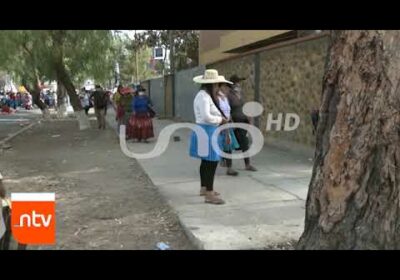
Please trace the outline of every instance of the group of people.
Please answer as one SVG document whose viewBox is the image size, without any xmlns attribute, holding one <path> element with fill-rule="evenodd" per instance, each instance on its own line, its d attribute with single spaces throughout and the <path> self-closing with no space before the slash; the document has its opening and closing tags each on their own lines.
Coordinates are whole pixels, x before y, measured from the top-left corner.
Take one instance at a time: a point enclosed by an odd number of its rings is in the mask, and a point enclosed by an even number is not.
<svg viewBox="0 0 400 280">
<path fill-rule="evenodd" d="M 7 93 L 2 93 L 0 94 L 0 98 L 1 112 L 4 113 L 8 113 L 6 114 L 12 113 L 12 110 L 16 110 L 19 106 L 27 110 L 31 110 L 32 108 L 32 97 L 30 93 L 28 92 L 9 92 Z"/>
<path fill-rule="evenodd" d="M 50 90 L 42 90 L 40 95 L 40 99 L 47 105 L 47 107 L 51 108 L 55 108 L 57 105 L 57 97 L 56 93 Z"/>
<path fill-rule="evenodd" d="M 201 85 L 193 103 L 196 124 L 205 131 L 208 137 L 200 140 L 194 131 L 191 136 L 189 152 L 190 156 L 201 160 L 200 169 L 200 195 L 205 197 L 205 202 L 212 204 L 221 204 L 225 203 L 218 192 L 214 191 L 214 177 L 219 163 L 227 168 L 226 175 L 237 176 L 238 172 L 232 168 L 232 159 L 222 157 L 218 151 L 212 147 L 212 135 L 219 126 L 230 122 L 250 124 L 253 120 L 244 114 L 243 107 L 245 103 L 240 83 L 245 79 L 233 74 L 228 81 L 224 76 L 219 75 L 217 70 L 209 69 L 202 75 L 195 77 L 193 81 Z M 145 142 L 154 137 L 153 124 L 152 119 L 155 115 L 152 103 L 145 90 L 142 86 L 134 87 L 126 87 L 119 85 L 112 99 L 116 113 L 116 119 L 118 126 L 125 125 L 126 129 L 126 139 L 132 139 Z M 229 128 L 222 131 L 218 138 L 219 147 L 224 153 L 231 154 L 237 150 L 244 152 L 249 150 L 250 142 L 245 129 L 237 128 Z M 93 104 L 100 129 L 105 129 L 105 116 L 107 112 L 107 106 L 110 101 L 108 93 L 97 85 L 93 93 L 83 92 L 81 96 L 82 107 L 87 111 Z M 209 148 L 208 156 L 200 155 L 198 149 L 199 141 L 205 141 Z M 245 169 L 249 171 L 258 171 L 250 162 L 250 158 L 244 158 Z"/>
<path fill-rule="evenodd" d="M 150 98 L 146 94 L 145 90 L 142 86 L 132 87 L 126 87 L 119 85 L 115 93 L 113 94 L 112 99 L 116 113 L 116 119 L 119 128 L 122 124 L 126 126 L 126 138 L 136 140 L 139 142 L 143 141 L 147 143 L 149 139 L 154 137 L 153 125 L 152 118 L 156 115 Z M 105 129 L 106 125 L 105 117 L 107 113 L 108 104 L 111 102 L 110 98 L 111 92 L 103 89 L 100 85 L 96 85 L 94 91 L 88 91 L 84 88 L 82 88 L 79 96 L 82 108 L 84 109 L 87 116 L 89 111 L 93 106 L 98 124 L 98 129 Z"/>
<path fill-rule="evenodd" d="M 126 126 L 126 139 L 131 139 L 136 140 L 139 142 L 143 141 L 147 143 L 149 139 L 154 137 L 153 123 L 152 118 L 156 115 L 150 98 L 146 94 L 146 90 L 140 85 L 134 88 L 128 87 L 124 87 L 120 85 L 113 97 L 113 101 L 116 111 L 116 119 L 119 128 L 122 124 Z"/>
<path fill-rule="evenodd" d="M 235 176 L 239 173 L 232 168 L 232 160 L 223 158 L 212 146 L 212 135 L 219 126 L 230 122 L 250 124 L 253 121 L 243 113 L 244 100 L 240 82 L 246 79 L 234 75 L 227 81 L 224 76 L 219 75 L 217 70 L 211 69 L 207 69 L 203 75 L 197 76 L 192 80 L 196 83 L 201 84 L 200 90 L 195 97 L 193 104 L 196 124 L 204 130 L 208 136 L 206 139 L 199 139 L 195 132 L 192 133 L 190 141 L 190 156 L 201 160 L 200 169 L 200 195 L 205 197 L 205 202 L 212 204 L 223 204 L 225 203 L 218 192 L 214 191 L 214 179 L 216 170 L 220 161 L 222 166 L 227 167 L 227 175 Z M 245 153 L 249 148 L 249 141 L 246 130 L 238 128 L 222 130 L 218 140 L 220 149 L 229 155 L 236 150 L 240 150 Z M 208 141 L 207 144 L 210 150 L 207 156 L 200 155 L 198 149 L 199 145 L 199 141 Z M 258 171 L 250 162 L 250 158 L 244 158 L 245 170 L 252 171 Z"/>
</svg>

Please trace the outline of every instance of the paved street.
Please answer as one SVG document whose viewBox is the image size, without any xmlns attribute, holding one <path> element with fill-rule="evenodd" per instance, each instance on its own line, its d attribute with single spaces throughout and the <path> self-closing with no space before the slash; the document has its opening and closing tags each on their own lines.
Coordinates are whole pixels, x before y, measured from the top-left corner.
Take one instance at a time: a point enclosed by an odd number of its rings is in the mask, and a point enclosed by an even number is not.
<svg viewBox="0 0 400 280">
<path fill-rule="evenodd" d="M 31 110 L 29 111 L 19 108 L 18 108 L 17 112 L 12 114 L 0 114 L 0 141 L 21 129 L 22 126 L 30 123 L 37 118 L 41 116 L 41 111 L 38 109 Z"/>
</svg>

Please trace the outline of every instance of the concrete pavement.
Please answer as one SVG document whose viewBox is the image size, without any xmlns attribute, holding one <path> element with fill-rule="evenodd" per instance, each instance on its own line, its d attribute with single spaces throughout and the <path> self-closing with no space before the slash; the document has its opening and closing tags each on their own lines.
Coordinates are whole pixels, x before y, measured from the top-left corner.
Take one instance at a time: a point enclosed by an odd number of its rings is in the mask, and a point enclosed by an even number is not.
<svg viewBox="0 0 400 280">
<path fill-rule="evenodd" d="M 199 196 L 199 161 L 188 156 L 188 142 L 190 131 L 183 129 L 176 132 L 174 136 L 180 136 L 181 141 L 175 143 L 172 139 L 166 152 L 158 158 L 138 161 L 167 201 L 177 213 L 182 225 L 191 239 L 201 249 L 261 249 L 290 241 L 297 240 L 302 232 L 305 212 L 305 201 L 312 168 L 311 157 L 312 153 L 311 149 L 308 154 L 291 152 L 268 145 L 253 159 L 253 164 L 258 168 L 258 172 L 245 171 L 243 160 L 233 160 L 234 169 L 240 172 L 238 177 L 225 176 L 225 168 L 218 167 L 215 185 L 215 189 L 222 193 L 222 198 L 226 201 L 225 205 L 209 205 L 204 203 L 204 198 Z M 155 140 L 149 144 L 128 142 L 129 149 L 135 152 L 143 152 L 151 150 L 154 146 Z M 172 122 L 168 120 L 154 120 L 156 136 L 167 125 Z M 114 111 L 110 109 L 107 118 L 109 124 L 116 128 Z"/>
</svg>

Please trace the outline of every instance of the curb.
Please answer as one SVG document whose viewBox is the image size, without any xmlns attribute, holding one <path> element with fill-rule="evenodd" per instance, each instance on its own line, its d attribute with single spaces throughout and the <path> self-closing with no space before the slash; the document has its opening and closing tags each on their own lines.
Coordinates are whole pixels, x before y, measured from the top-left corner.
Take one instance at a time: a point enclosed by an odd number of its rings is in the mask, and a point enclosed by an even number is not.
<svg viewBox="0 0 400 280">
<path fill-rule="evenodd" d="M 26 131 L 27 130 L 31 128 L 37 124 L 38 124 L 40 120 L 37 120 L 32 123 L 16 132 L 10 135 L 4 139 L 0 141 L 0 145 L 2 145 L 19 135 Z"/>
<path fill-rule="evenodd" d="M 176 213 L 179 223 L 183 230 L 185 234 L 194 247 L 196 247 L 197 250 L 205 250 L 204 245 L 204 243 L 194 235 L 190 229 L 185 225 L 177 213 L 174 211 Z M 171 205 L 169 206 L 173 209 Z"/>
</svg>

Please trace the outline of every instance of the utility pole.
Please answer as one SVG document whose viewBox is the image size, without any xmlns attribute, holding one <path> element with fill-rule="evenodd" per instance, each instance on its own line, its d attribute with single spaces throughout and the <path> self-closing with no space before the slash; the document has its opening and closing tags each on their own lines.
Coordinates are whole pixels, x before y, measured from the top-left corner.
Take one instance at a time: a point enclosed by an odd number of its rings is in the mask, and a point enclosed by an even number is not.
<svg viewBox="0 0 400 280">
<path fill-rule="evenodd" d="M 116 60 L 114 69 L 115 75 L 115 86 L 121 85 L 120 84 L 120 67 L 118 61 L 117 62 Z"/>
<path fill-rule="evenodd" d="M 169 36 L 170 54 L 170 75 L 173 75 L 174 75 L 175 71 L 174 51 L 174 44 L 173 31 L 171 30 L 169 30 Z M 172 81 L 171 79 L 172 85 L 172 97 L 174 101 L 175 97 L 175 81 L 174 76 L 172 76 Z M 172 105 L 173 105 L 172 110 L 172 116 L 175 116 L 175 102 L 173 102 Z"/>
<path fill-rule="evenodd" d="M 139 77 L 138 73 L 139 69 L 138 71 L 138 47 L 136 43 L 135 52 L 136 68 L 136 83 L 139 83 L 138 75 Z M 135 29 L 135 40 L 137 40 L 136 31 Z"/>
<path fill-rule="evenodd" d="M 174 57 L 174 48 L 173 31 L 171 30 L 168 31 L 169 37 L 170 55 L 169 59 L 170 61 L 170 74 L 173 74 L 175 72 Z"/>
</svg>

